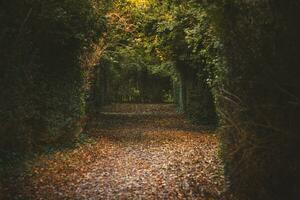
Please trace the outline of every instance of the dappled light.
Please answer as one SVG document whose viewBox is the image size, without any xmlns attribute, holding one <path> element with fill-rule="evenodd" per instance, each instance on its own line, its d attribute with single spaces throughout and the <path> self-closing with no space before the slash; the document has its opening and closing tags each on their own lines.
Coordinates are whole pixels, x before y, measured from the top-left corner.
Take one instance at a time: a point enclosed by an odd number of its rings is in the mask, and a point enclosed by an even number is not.
<svg viewBox="0 0 300 200">
<path fill-rule="evenodd" d="M 139 8 L 146 8 L 150 6 L 151 4 L 156 3 L 155 1 L 151 0 L 126 0 L 135 6 Z"/>
<path fill-rule="evenodd" d="M 300 4 L 298 0 L 239 1 L 231 0 L 9 0 L 0 2 L 0 196 L 0 200 L 68 200 L 137 199 L 244 200 L 300 200 L 300 140 L 299 136 L 300 102 L 300 83 L 299 78 L 300 50 Z"/>
</svg>

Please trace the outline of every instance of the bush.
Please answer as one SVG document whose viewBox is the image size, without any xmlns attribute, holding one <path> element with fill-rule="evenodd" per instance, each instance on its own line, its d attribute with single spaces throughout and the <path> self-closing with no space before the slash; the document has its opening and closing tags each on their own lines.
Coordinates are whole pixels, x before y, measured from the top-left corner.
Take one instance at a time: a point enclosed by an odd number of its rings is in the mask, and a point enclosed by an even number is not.
<svg viewBox="0 0 300 200">
<path fill-rule="evenodd" d="M 279 1 L 275 0 L 267 1 L 228 1 L 219 4 L 219 11 L 221 18 L 216 18 L 221 31 L 221 36 L 225 46 L 226 67 L 223 82 L 223 87 L 219 89 L 221 97 L 219 107 L 223 126 L 223 155 L 232 190 L 238 199 L 247 200 L 267 200 L 298 199 L 300 195 L 298 188 L 300 187 L 299 179 L 300 175 L 299 142 L 299 99 L 300 83 L 297 73 L 300 62 L 299 52 L 300 44 L 300 31 L 298 27 L 299 11 L 300 5 L 298 1 Z"/>
<path fill-rule="evenodd" d="M 80 132 L 85 112 L 86 91 L 84 87 L 85 68 L 80 57 L 91 49 L 91 44 L 98 40 L 105 28 L 103 15 L 91 0 L 53 0 L 47 1 L 25 0 L 13 0 L 1 2 L 0 18 L 1 22 L 0 43 L 0 85 L 1 95 L 0 106 L 0 115 L 2 123 L 0 129 L 0 153 L 2 157 L 12 152 L 26 153 L 32 148 L 55 143 L 59 141 L 72 140 Z"/>
</svg>

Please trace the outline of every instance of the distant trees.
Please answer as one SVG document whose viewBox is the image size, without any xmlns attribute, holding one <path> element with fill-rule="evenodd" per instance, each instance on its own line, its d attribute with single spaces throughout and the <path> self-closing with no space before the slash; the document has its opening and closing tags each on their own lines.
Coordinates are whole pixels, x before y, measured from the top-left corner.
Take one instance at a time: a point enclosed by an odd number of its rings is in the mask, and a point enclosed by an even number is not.
<svg viewBox="0 0 300 200">
<path fill-rule="evenodd" d="M 272 199 L 297 199 L 300 195 L 297 189 L 299 185 L 299 170 L 300 160 L 298 154 L 300 141 L 298 131 L 299 125 L 298 121 L 300 112 L 299 101 L 300 83 L 297 70 L 300 63 L 299 50 L 299 29 L 296 22 L 299 17 L 299 2 L 291 0 L 286 2 L 274 0 L 268 1 L 225 1 L 170 1 L 161 1 L 144 11 L 143 22 L 144 35 L 147 47 L 151 53 L 160 59 L 161 63 L 169 63 L 165 66 L 172 66 L 175 71 L 172 75 L 174 83 L 176 101 L 181 109 L 193 120 L 203 123 L 213 123 L 216 118 L 215 109 L 218 115 L 223 144 L 222 153 L 226 167 L 226 172 L 233 192 L 237 199 L 249 200 Z"/>
<path fill-rule="evenodd" d="M 143 102 L 160 100 L 164 94 L 170 100 L 171 81 L 174 93 L 172 96 L 179 109 L 193 121 L 203 124 L 219 124 L 219 129 L 222 134 L 222 154 L 226 167 L 226 173 L 234 196 L 239 200 L 267 200 L 298 199 L 300 195 L 298 190 L 300 173 L 299 144 L 300 83 L 298 70 L 300 63 L 300 29 L 298 25 L 300 4 L 297 0 L 282 1 L 278 0 L 258 1 L 209 0 L 186 1 L 178 0 L 152 1 L 146 4 L 136 1 L 60 0 L 39 1 L 33 0 L 12 0 L 0 2 L 0 121 L 0 153 L 2 157 L 11 152 L 28 152 L 31 148 L 73 139 L 81 132 L 86 116 L 105 104 L 114 101 L 139 101 Z"/>
<path fill-rule="evenodd" d="M 217 118 L 214 101 L 213 88 L 215 87 L 214 76 L 214 70 L 222 60 L 220 52 L 221 43 L 215 33 L 215 31 L 205 9 L 195 2 L 189 1 L 181 2 L 166 1 L 158 2 L 159 6 L 152 6 L 145 15 L 144 30 L 146 36 L 149 42 L 148 47 L 154 55 L 158 57 L 163 64 L 171 65 L 174 71 L 172 74 L 175 92 L 174 96 L 180 110 L 188 115 L 190 119 L 196 122 L 204 124 L 216 124 Z"/>
<path fill-rule="evenodd" d="M 103 54 L 100 64 L 102 68 L 105 68 L 106 77 L 101 78 L 106 82 L 105 94 L 107 102 L 142 102 L 147 103 L 171 101 L 172 82 L 170 77 L 174 71 L 164 63 L 162 64 L 158 58 L 154 56 L 150 49 L 152 47 L 143 31 L 143 25 L 146 21 L 145 17 L 149 4 L 145 7 L 136 2 L 120 1 L 116 1 L 107 14 L 107 30 L 105 39 L 106 49 Z"/>
</svg>

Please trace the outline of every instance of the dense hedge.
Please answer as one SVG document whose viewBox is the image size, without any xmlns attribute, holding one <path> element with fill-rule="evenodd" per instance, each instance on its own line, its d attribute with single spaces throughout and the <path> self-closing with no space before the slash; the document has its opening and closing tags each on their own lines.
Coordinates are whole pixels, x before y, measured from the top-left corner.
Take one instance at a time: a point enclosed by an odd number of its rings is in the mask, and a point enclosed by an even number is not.
<svg viewBox="0 0 300 200">
<path fill-rule="evenodd" d="M 261 1 L 236 1 L 232 0 L 208 1 L 202 0 L 198 8 L 192 2 L 180 1 L 176 2 L 181 6 L 175 6 L 173 13 L 173 19 L 166 24 L 167 41 L 170 46 L 172 57 L 179 59 L 176 66 L 180 79 L 180 90 L 176 94 L 179 103 L 190 117 L 195 118 L 202 123 L 208 120 L 204 116 L 213 116 L 213 105 L 217 108 L 220 121 L 220 130 L 222 134 L 222 154 L 230 187 L 236 199 L 241 200 L 266 200 L 299 199 L 300 175 L 300 160 L 299 156 L 300 148 L 299 126 L 300 108 L 300 85 L 298 69 L 300 64 L 300 29 L 298 25 L 300 3 L 294 0 L 286 1 L 275 0 Z"/>
<path fill-rule="evenodd" d="M 9 155 L 13 152 L 19 152 L 24 153 L 30 151 L 32 147 L 38 147 L 42 145 L 71 140 L 80 132 L 86 108 L 85 101 L 88 92 L 85 88 L 85 78 L 87 67 L 83 66 L 85 62 L 81 59 L 82 55 L 87 54 L 91 48 L 91 44 L 97 42 L 104 29 L 104 19 L 100 9 L 96 9 L 98 5 L 91 0 L 53 0 L 47 1 L 25 0 L 13 0 L 0 2 L 0 89 L 1 93 L 0 106 L 1 125 L 0 130 L 0 157 Z"/>
<path fill-rule="evenodd" d="M 280 200 L 287 199 L 294 200 L 299 199 L 300 195 L 299 189 L 300 185 L 300 160 L 299 156 L 300 148 L 299 126 L 300 100 L 300 87 L 299 74 L 300 56 L 299 52 L 300 44 L 299 12 L 300 4 L 298 0 L 282 1 L 278 0 L 260 1 L 235 1 L 225 0 L 218 4 L 219 9 L 212 13 L 221 33 L 221 37 L 224 44 L 226 63 L 226 72 L 221 80 L 223 87 L 220 88 L 219 111 L 221 113 L 223 138 L 223 152 L 226 170 L 231 184 L 231 188 L 238 200 Z"/>
<path fill-rule="evenodd" d="M 175 73 L 172 74 L 174 85 L 174 100 L 178 106 L 178 110 L 186 114 L 188 118 L 194 122 L 208 125 L 216 124 L 217 120 L 213 91 L 214 83 L 207 80 L 213 80 L 214 76 L 210 69 L 216 66 L 216 51 L 218 51 L 218 46 L 219 42 L 216 36 L 212 34 L 213 30 L 206 12 L 203 7 L 193 1 L 170 1 L 159 1 L 158 6 L 151 7 L 145 18 L 145 25 L 144 30 L 151 43 L 147 45 L 158 58 L 159 56 L 161 63 L 170 63 Z"/>
<path fill-rule="evenodd" d="M 97 107 L 114 100 L 124 100 L 124 96 L 128 95 L 139 101 L 156 100 L 156 95 L 152 95 L 155 89 L 161 99 L 161 89 L 171 90 L 169 80 L 157 81 L 166 76 L 173 78 L 175 100 L 181 111 L 185 112 L 193 121 L 209 124 L 217 122 L 216 109 L 220 120 L 220 129 L 222 133 L 222 154 L 230 187 L 237 200 L 295 200 L 300 198 L 300 139 L 299 135 L 300 91 L 299 71 L 300 59 L 300 29 L 298 23 L 300 16 L 300 3 L 296 0 L 252 0 L 239 0 L 157 1 L 155 5 L 144 10 L 124 1 L 116 2 L 116 7 L 108 16 L 108 30 L 105 38 L 101 41 L 101 33 L 105 31 L 104 2 L 89 0 L 51 0 L 47 1 L 27 0 L 0 1 L 0 121 L 0 159 L 17 152 L 24 154 L 34 148 L 72 140 L 81 132 L 87 112 L 92 113 Z M 102 55 L 101 63 L 98 59 Z"/>
</svg>

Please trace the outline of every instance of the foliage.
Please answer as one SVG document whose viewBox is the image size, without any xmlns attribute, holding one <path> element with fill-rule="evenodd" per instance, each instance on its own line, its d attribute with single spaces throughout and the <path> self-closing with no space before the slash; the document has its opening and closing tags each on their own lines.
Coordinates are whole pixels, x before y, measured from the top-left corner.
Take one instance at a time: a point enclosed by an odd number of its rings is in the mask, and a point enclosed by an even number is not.
<svg viewBox="0 0 300 200">
<path fill-rule="evenodd" d="M 22 0 L 1 2 L 1 31 L 0 36 L 1 64 L 1 95 L 0 108 L 2 125 L 0 131 L 1 143 L 0 148 L 1 156 L 9 155 L 11 151 L 28 152 L 33 147 L 54 142 L 58 140 L 63 141 L 71 139 L 80 132 L 82 125 L 82 120 L 85 114 L 85 98 L 84 81 L 85 68 L 80 56 L 92 49 L 91 44 L 97 42 L 105 27 L 104 14 L 97 7 L 97 2 L 87 0 L 73 1 L 66 0 L 62 1 L 53 0 L 49 1 Z"/>
<path fill-rule="evenodd" d="M 114 101 L 139 102 L 150 103 L 173 99 L 180 111 L 185 113 L 192 121 L 203 124 L 220 124 L 223 158 L 226 168 L 226 174 L 233 193 L 237 199 L 249 200 L 288 199 L 294 200 L 299 197 L 299 125 L 299 83 L 298 76 L 300 36 L 298 25 L 300 3 L 295 0 L 284 1 L 276 0 L 259 1 L 211 0 L 123 0 L 113 1 L 83 0 L 44 1 L 30 0 L 13 0 L 0 2 L 0 88 L 1 94 L 0 105 L 0 157 L 16 152 L 28 152 L 34 147 L 43 147 L 49 144 L 72 140 L 82 131 L 86 117 L 104 105 Z"/>
<path fill-rule="evenodd" d="M 171 91 L 171 82 L 169 76 L 171 76 L 173 72 L 167 63 L 161 63 L 149 50 L 151 45 L 150 42 L 143 32 L 143 25 L 145 22 L 145 14 L 149 5 L 140 4 L 136 1 L 116 1 L 107 15 L 108 21 L 108 25 L 105 42 L 107 46 L 102 58 L 103 63 L 105 63 L 106 73 L 105 81 L 107 86 L 105 90 L 109 102 L 113 101 L 116 102 L 161 102 L 166 100 L 163 96 L 168 96 Z"/>
<path fill-rule="evenodd" d="M 145 17 L 146 23 L 144 29 L 146 36 L 150 39 L 149 47 L 161 61 L 163 63 L 171 63 L 176 72 L 172 76 L 175 87 L 175 91 L 180 110 L 186 113 L 192 120 L 196 122 L 212 124 L 216 122 L 216 116 L 214 102 L 212 92 L 216 84 L 214 80 L 217 69 L 222 60 L 220 55 L 221 43 L 215 33 L 215 31 L 211 25 L 210 20 L 204 8 L 193 1 L 188 1 L 178 4 L 171 1 L 160 2 L 159 6 L 155 6 L 150 9 Z"/>
<path fill-rule="evenodd" d="M 299 17 L 296 11 L 300 4 L 295 1 L 284 3 L 275 0 L 262 2 L 230 1 L 203 2 L 199 5 L 192 1 L 179 2 L 169 1 L 158 2 L 156 6 L 150 7 L 145 15 L 146 22 L 144 28 L 145 34 L 149 42 L 148 47 L 162 62 L 169 61 L 177 72 L 177 98 L 182 110 L 186 112 L 189 116 L 202 122 L 213 121 L 214 103 L 217 107 L 221 123 L 223 146 L 223 155 L 232 189 L 238 199 L 281 199 L 285 198 L 296 199 L 299 194 L 297 190 L 299 173 L 295 170 L 299 165 L 299 161 L 293 152 L 298 152 L 297 122 L 299 111 L 299 82 L 295 76 L 299 62 L 298 56 L 299 38 L 295 20 Z M 289 167 L 285 167 L 285 163 L 289 163 Z"/>
<path fill-rule="evenodd" d="M 299 117 L 299 80 L 296 76 L 299 64 L 299 29 L 296 24 L 299 17 L 299 2 L 295 1 L 228 1 L 224 0 L 208 7 L 218 27 L 219 34 L 224 44 L 224 56 L 226 60 L 225 70 L 221 78 L 221 86 L 219 90 L 218 109 L 221 115 L 222 125 L 223 154 L 227 173 L 231 184 L 231 188 L 237 199 L 261 200 L 272 199 L 298 199 L 300 195 L 298 190 L 299 186 L 299 159 L 297 155 L 299 151 L 299 138 L 297 121 Z"/>
</svg>

